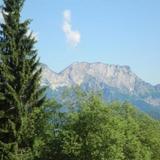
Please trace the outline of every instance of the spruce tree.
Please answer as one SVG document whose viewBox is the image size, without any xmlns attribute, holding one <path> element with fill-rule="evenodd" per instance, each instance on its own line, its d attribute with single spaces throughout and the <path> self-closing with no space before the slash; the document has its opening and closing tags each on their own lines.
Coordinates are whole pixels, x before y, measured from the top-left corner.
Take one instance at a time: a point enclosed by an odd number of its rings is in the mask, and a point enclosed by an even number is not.
<svg viewBox="0 0 160 160">
<path fill-rule="evenodd" d="M 4 22 L 0 24 L 0 160 L 14 160 L 19 151 L 21 147 L 26 147 L 21 145 L 21 132 L 23 124 L 23 118 L 30 114 L 35 107 L 41 107 L 45 100 L 44 92 L 44 88 L 40 88 L 41 68 L 39 65 L 39 60 L 37 57 L 37 51 L 34 47 L 36 40 L 31 32 L 28 35 L 30 20 L 27 20 L 21 23 L 21 16 L 20 14 L 25 0 L 3 0 L 4 3 L 2 7 L 2 11 Z"/>
</svg>

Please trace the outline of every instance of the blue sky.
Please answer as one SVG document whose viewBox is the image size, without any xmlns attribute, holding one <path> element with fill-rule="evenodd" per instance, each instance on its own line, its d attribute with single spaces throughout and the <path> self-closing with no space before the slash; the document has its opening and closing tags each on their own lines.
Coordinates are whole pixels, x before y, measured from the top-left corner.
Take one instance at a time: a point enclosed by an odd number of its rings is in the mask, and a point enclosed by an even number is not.
<svg viewBox="0 0 160 160">
<path fill-rule="evenodd" d="M 58 72 L 62 70 L 73 62 L 81 61 L 94 62 L 102 62 L 112 64 L 129 65 L 134 72 L 144 80 L 153 84 L 160 83 L 160 76 L 159 72 L 160 68 L 160 0 L 26 0 L 22 15 L 23 19 L 28 18 L 32 18 L 31 29 L 37 34 L 38 40 L 37 47 L 41 62 L 45 63 L 55 71 Z"/>
</svg>

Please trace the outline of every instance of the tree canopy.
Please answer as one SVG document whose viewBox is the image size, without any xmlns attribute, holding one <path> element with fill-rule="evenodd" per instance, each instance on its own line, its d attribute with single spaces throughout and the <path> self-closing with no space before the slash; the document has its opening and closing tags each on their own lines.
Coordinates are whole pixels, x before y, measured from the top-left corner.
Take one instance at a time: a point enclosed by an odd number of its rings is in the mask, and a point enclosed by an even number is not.
<svg viewBox="0 0 160 160">
<path fill-rule="evenodd" d="M 42 157 L 41 159 L 50 160 L 56 159 L 59 160 L 67 159 L 70 160 L 111 160 L 115 159 L 120 160 L 155 160 L 159 159 L 160 155 L 160 125 L 159 121 L 155 120 L 135 109 L 135 107 L 128 103 L 121 103 L 117 102 L 109 103 L 104 102 L 100 97 L 94 95 L 90 95 L 79 102 L 79 111 L 73 111 L 73 110 L 63 113 L 59 110 L 58 112 L 62 114 L 55 114 L 60 115 L 57 121 L 52 122 L 58 122 L 58 125 L 53 125 L 56 123 L 51 123 L 53 130 L 51 130 L 52 138 L 44 145 Z"/>
</svg>

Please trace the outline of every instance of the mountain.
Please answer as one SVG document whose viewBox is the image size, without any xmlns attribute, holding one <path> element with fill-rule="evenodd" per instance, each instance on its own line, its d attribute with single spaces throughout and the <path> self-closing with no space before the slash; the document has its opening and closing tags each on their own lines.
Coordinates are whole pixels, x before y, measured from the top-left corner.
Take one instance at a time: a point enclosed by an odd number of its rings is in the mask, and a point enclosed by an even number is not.
<svg viewBox="0 0 160 160">
<path fill-rule="evenodd" d="M 160 84 L 157 84 L 155 87 L 156 90 L 159 91 L 160 91 Z"/>
<path fill-rule="evenodd" d="M 160 114 L 160 85 L 154 86 L 144 81 L 131 71 L 130 67 L 128 66 L 110 65 L 98 62 L 99 63 L 76 62 L 78 63 L 74 63 L 59 73 L 53 71 L 46 65 L 42 64 L 42 70 L 43 68 L 42 77 L 42 85 L 48 86 L 49 88 L 47 95 L 50 97 L 54 96 L 58 99 L 65 89 L 75 86 L 80 86 L 83 90 L 88 91 L 94 90 L 95 91 L 101 91 L 103 95 L 104 99 L 111 101 L 113 100 L 128 101 L 132 102 L 136 106 L 143 111 L 148 112 L 155 115 Z"/>
</svg>

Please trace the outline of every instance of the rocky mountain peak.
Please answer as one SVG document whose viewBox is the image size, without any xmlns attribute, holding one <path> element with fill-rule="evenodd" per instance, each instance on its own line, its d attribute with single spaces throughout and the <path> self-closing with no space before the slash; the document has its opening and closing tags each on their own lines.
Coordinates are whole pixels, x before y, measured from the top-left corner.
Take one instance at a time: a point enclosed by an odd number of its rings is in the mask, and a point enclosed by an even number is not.
<svg viewBox="0 0 160 160">
<path fill-rule="evenodd" d="M 46 65 L 42 65 L 43 71 L 42 77 L 42 81 L 45 85 L 46 82 L 51 88 L 55 88 L 64 86 L 81 85 L 88 77 L 93 78 L 97 81 L 101 83 L 104 83 L 111 86 L 112 87 L 118 88 L 124 90 L 124 89 L 130 92 L 134 91 L 135 86 L 137 80 L 141 81 L 140 80 L 131 70 L 129 66 L 111 65 L 98 62 L 94 63 L 81 62 L 77 62 L 72 64 L 68 67 L 59 73 L 56 73 L 49 69 Z"/>
<path fill-rule="evenodd" d="M 42 64 L 42 85 L 48 86 L 50 90 L 49 91 L 49 97 L 52 97 L 54 92 L 54 96 L 58 99 L 65 89 L 72 86 L 80 86 L 83 90 L 87 91 L 92 90 L 102 91 L 104 97 L 111 100 L 120 100 L 124 101 L 125 100 L 130 101 L 134 104 L 139 107 L 143 110 L 147 110 L 154 109 L 151 107 L 158 107 L 159 109 L 160 103 L 160 85 L 152 86 L 151 84 L 147 83 L 141 79 L 135 74 L 131 70 L 129 66 L 125 66 L 106 64 L 98 62 L 94 63 L 81 62 L 77 62 L 72 64 L 62 71 L 58 73 L 53 71 L 46 65 Z"/>
</svg>

